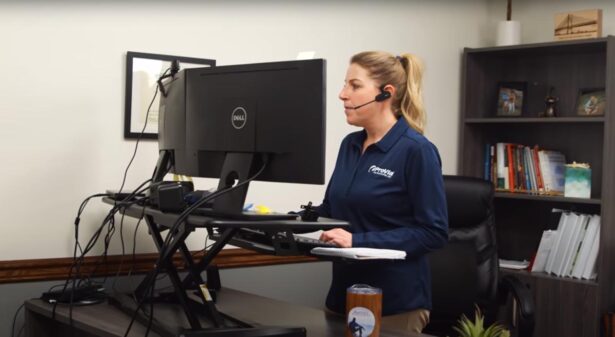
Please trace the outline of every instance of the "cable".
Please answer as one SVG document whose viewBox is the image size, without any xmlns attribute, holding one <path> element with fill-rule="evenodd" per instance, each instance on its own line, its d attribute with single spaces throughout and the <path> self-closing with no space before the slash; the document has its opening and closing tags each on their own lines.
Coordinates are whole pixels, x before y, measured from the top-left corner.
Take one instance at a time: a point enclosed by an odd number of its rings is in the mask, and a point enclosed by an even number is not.
<svg viewBox="0 0 615 337">
<path fill-rule="evenodd" d="M 125 214 L 121 214 L 120 225 L 120 232 L 121 252 L 121 256 L 119 265 L 111 286 L 112 290 L 116 292 L 116 283 L 123 266 L 125 253 L 125 247 L 123 233 L 123 227 Z"/>
<path fill-rule="evenodd" d="M 145 121 L 142 129 L 136 141 L 134 150 L 131 158 L 124 172 L 122 183 L 120 187 L 119 192 L 121 193 L 126 181 L 128 171 L 134 160 L 135 159 L 139 144 L 146 129 L 149 116 L 151 108 L 158 94 L 158 87 L 157 85 L 154 94 L 146 112 Z M 168 67 L 163 73 L 162 77 L 166 75 L 170 70 L 172 68 Z"/>
<path fill-rule="evenodd" d="M 163 244 L 160 249 L 161 253 L 153 271 L 153 274 L 145 288 L 144 294 L 149 290 L 153 300 L 153 292 L 156 278 L 162 267 L 162 254 L 168 247 L 174 234 L 177 230 L 180 224 L 184 222 L 191 212 L 219 196 L 232 191 L 256 179 L 265 169 L 268 163 L 268 157 L 264 154 L 263 164 L 259 170 L 252 176 L 234 186 L 219 190 L 203 197 L 183 211 L 178 217 L 174 224 L 170 227 Z M 139 301 L 130 323 L 123 337 L 127 337 L 139 311 L 145 299 L 145 295 Z M 153 318 L 153 302 L 150 306 L 151 310 L 147 329 L 145 335 L 147 337 L 149 333 Z"/>
<path fill-rule="evenodd" d="M 144 217 L 145 213 L 145 206 L 142 211 L 141 217 L 139 219 L 135 227 L 135 229 L 133 235 L 133 241 L 132 258 L 132 262 L 131 267 L 128 272 L 127 275 L 129 279 L 131 275 L 136 263 L 136 250 L 137 242 L 136 238 L 138 229 Z M 135 303 L 137 302 L 136 298 L 133 299 L 135 299 Z"/>
<path fill-rule="evenodd" d="M 94 246 L 98 239 L 102 230 L 108 222 L 112 222 L 113 217 L 122 207 L 126 207 L 142 200 L 133 197 L 149 187 L 143 187 L 152 180 L 148 179 L 123 200 L 115 203 L 114 207 L 110 211 L 99 228 L 94 234 L 84 249 L 81 248 L 78 237 L 80 217 L 90 199 L 96 197 L 111 196 L 108 194 L 97 194 L 87 197 L 80 205 L 77 216 L 75 220 L 75 245 L 73 253 L 73 263 L 70 267 L 68 277 L 63 286 L 61 294 L 66 292 L 69 283 L 72 283 L 69 299 L 69 316 L 71 328 L 71 333 L 73 333 L 72 324 L 72 309 L 74 302 L 74 292 L 77 287 L 81 286 L 81 278 L 77 284 L 77 279 L 80 274 L 80 269 L 86 255 Z M 55 312 L 58 302 L 54 303 L 52 316 L 55 317 Z M 78 247 L 81 253 L 77 258 L 77 253 Z M 105 255 L 108 248 L 108 244 L 105 249 Z M 96 270 L 97 266 L 93 269 Z"/>
<path fill-rule="evenodd" d="M 75 288 L 81 285 L 81 279 L 77 282 L 77 277 L 80 276 L 80 269 L 88 252 L 94 247 L 103 230 L 107 224 L 107 232 L 104 239 L 103 263 L 107 261 L 108 249 L 115 230 L 115 214 L 123 208 L 128 207 L 146 198 L 140 199 L 134 198 L 139 192 L 139 189 L 152 180 L 150 178 L 138 187 L 128 196 L 121 201 L 115 201 L 112 208 L 104 219 L 101 225 L 95 232 L 84 249 L 79 242 L 79 228 L 80 218 L 89 200 L 95 197 L 111 196 L 108 194 L 97 194 L 90 196 L 83 201 L 79 207 L 77 216 L 74 222 L 75 228 L 75 245 L 73 251 L 73 262 L 70 268 L 67 279 L 63 286 L 62 293 L 64 295 L 69 283 L 72 283 L 69 304 L 69 318 L 71 329 L 71 335 L 74 335 L 72 312 Z M 137 139 L 133 153 L 125 170 L 122 178 L 122 182 L 118 193 L 121 193 L 125 185 L 128 172 L 136 156 L 138 150 L 138 146 L 147 126 L 148 119 L 151 108 L 158 94 L 158 88 L 156 88 L 153 96 L 146 113 L 145 123 Z M 97 263 L 90 274 L 92 277 L 101 263 Z M 54 302 L 52 317 L 55 317 L 55 310 L 58 302 Z M 122 253 L 124 253 L 124 245 L 122 233 L 119 234 L 122 236 Z M 164 76 L 172 68 L 167 68 L 162 76 Z M 77 258 L 77 252 L 79 252 L 79 258 Z M 87 280 L 91 282 L 89 277 Z"/>
<path fill-rule="evenodd" d="M 24 306 L 24 304 L 21 304 L 16 311 L 14 315 L 13 320 L 11 332 L 11 335 L 9 336 L 13 337 L 15 332 L 15 326 L 17 317 L 19 313 Z M 23 330 L 23 325 L 22 328 Z M 24 324 L 25 326 L 25 323 Z"/>
</svg>

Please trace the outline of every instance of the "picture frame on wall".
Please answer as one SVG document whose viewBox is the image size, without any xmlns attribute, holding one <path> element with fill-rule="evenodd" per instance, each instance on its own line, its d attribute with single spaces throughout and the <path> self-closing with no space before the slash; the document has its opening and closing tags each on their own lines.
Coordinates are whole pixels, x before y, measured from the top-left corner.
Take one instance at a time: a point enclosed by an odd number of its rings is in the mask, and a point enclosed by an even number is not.
<svg viewBox="0 0 615 337">
<path fill-rule="evenodd" d="M 604 88 L 591 88 L 587 89 L 580 89 L 578 94 L 576 106 L 576 114 L 580 116 L 604 116 L 606 105 L 606 94 Z"/>
<path fill-rule="evenodd" d="M 170 67 L 172 61 L 178 60 L 180 69 L 215 66 L 215 60 L 178 56 L 127 51 L 126 59 L 125 115 L 124 132 L 124 139 L 158 139 L 158 109 L 160 101 L 160 91 L 154 96 L 158 88 L 158 80 Z"/>
<path fill-rule="evenodd" d="M 496 116 L 505 117 L 514 117 L 521 116 L 524 112 L 527 99 L 527 82 L 501 82 L 498 84 L 497 97 L 497 103 Z"/>
</svg>

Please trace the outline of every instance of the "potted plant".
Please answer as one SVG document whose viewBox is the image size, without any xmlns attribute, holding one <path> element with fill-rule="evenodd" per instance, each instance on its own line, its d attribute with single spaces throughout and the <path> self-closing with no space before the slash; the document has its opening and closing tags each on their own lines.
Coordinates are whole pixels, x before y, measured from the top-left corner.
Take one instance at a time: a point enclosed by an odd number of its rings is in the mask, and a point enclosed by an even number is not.
<svg viewBox="0 0 615 337">
<path fill-rule="evenodd" d="M 506 329 L 502 326 L 498 324 L 493 324 L 485 328 L 484 325 L 484 317 L 481 312 L 479 308 L 476 308 L 474 320 L 475 321 L 471 321 L 465 314 L 460 318 L 457 325 L 452 328 L 457 332 L 459 337 L 510 337 L 510 331 Z"/>
</svg>

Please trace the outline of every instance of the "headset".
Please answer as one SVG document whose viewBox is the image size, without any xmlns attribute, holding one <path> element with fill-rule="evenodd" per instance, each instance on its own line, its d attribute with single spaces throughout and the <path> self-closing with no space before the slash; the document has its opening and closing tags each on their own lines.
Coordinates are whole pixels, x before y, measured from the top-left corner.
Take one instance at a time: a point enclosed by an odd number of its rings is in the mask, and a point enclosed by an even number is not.
<svg viewBox="0 0 615 337">
<path fill-rule="evenodd" d="M 390 91 L 388 91 L 384 90 L 384 89 L 386 85 L 382 85 L 379 89 L 380 89 L 380 93 L 377 96 L 376 95 L 374 100 L 377 102 L 380 102 L 385 100 L 391 97 L 391 95 Z"/>
<path fill-rule="evenodd" d="M 381 102 L 391 97 L 391 93 L 388 91 L 384 90 L 384 89 L 386 85 L 387 84 L 380 86 L 380 92 L 379 94 L 375 96 L 374 100 L 368 102 L 357 106 L 354 106 L 352 109 L 356 110 L 362 107 L 372 103 L 375 102 Z"/>
</svg>

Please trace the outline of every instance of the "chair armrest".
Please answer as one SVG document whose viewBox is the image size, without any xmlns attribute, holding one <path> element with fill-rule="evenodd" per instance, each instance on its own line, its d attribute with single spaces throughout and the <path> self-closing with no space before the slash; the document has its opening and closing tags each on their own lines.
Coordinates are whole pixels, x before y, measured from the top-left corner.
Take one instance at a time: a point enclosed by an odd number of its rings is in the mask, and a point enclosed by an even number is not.
<svg viewBox="0 0 615 337">
<path fill-rule="evenodd" d="M 534 328 L 534 301 L 529 289 L 516 277 L 512 275 L 507 275 L 502 277 L 498 285 L 498 297 L 501 305 L 505 304 L 509 293 L 515 299 L 518 305 L 517 308 L 517 313 L 519 316 L 518 322 L 519 336 L 532 336 Z"/>
</svg>

